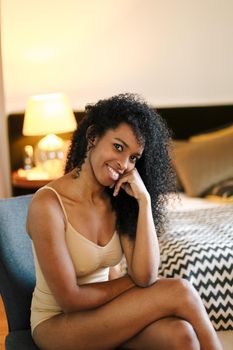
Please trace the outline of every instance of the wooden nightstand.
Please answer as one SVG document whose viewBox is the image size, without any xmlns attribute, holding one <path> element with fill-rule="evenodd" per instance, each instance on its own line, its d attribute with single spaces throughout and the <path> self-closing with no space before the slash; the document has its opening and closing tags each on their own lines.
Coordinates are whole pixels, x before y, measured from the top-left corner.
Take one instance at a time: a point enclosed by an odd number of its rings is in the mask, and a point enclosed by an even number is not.
<svg viewBox="0 0 233 350">
<path fill-rule="evenodd" d="M 40 172 L 35 169 L 30 170 L 26 172 L 23 168 L 18 170 L 13 172 L 12 175 L 12 184 L 13 194 L 14 196 L 26 194 L 33 193 L 38 189 L 43 186 L 44 186 L 49 183 L 52 179 L 48 178 L 45 173 Z"/>
</svg>

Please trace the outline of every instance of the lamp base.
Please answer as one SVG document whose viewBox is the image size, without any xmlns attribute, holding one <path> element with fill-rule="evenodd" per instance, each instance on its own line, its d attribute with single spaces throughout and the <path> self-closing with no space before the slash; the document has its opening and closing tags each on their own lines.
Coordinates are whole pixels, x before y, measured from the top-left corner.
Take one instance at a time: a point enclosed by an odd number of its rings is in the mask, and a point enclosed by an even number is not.
<svg viewBox="0 0 233 350">
<path fill-rule="evenodd" d="M 34 153 L 35 157 L 34 162 L 35 160 L 35 165 L 43 171 L 47 173 L 50 179 L 56 179 L 64 174 L 63 164 L 64 166 L 64 143 L 62 139 L 57 136 L 53 134 L 49 134 L 41 139 L 37 145 Z"/>
</svg>

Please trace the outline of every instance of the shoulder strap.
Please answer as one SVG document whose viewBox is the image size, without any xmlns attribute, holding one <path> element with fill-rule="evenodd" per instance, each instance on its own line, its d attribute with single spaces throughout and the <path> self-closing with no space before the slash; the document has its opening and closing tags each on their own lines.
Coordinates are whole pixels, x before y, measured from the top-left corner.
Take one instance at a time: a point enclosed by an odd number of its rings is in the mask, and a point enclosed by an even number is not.
<svg viewBox="0 0 233 350">
<path fill-rule="evenodd" d="M 68 223 L 68 219 L 66 211 L 64 205 L 60 196 L 57 191 L 53 188 L 49 186 L 45 186 L 41 187 L 38 191 L 40 191 L 44 189 L 48 189 L 55 193 L 56 196 L 60 204 L 64 214 L 66 220 Z"/>
</svg>

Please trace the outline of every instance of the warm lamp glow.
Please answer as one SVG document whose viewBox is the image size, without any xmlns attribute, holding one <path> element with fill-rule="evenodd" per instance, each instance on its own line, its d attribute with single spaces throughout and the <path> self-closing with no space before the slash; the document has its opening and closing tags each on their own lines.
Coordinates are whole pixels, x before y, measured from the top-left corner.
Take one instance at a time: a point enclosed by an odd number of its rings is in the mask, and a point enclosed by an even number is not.
<svg viewBox="0 0 233 350">
<path fill-rule="evenodd" d="M 36 166 L 46 172 L 51 179 L 59 177 L 63 174 L 64 152 L 64 144 L 63 140 L 55 135 L 55 133 L 62 133 L 74 131 L 77 127 L 77 123 L 75 117 L 68 100 L 64 94 L 50 94 L 44 95 L 33 96 L 29 98 L 26 108 L 23 127 L 23 132 L 24 136 L 47 135 L 39 141 L 35 154 L 35 160 Z"/>
<path fill-rule="evenodd" d="M 25 113 L 23 129 L 23 135 L 28 136 L 42 135 L 46 135 L 51 133 L 55 134 L 69 132 L 75 130 L 77 126 L 76 120 L 67 97 L 63 94 L 59 93 L 55 94 L 39 95 L 30 97 L 27 104 Z"/>
</svg>

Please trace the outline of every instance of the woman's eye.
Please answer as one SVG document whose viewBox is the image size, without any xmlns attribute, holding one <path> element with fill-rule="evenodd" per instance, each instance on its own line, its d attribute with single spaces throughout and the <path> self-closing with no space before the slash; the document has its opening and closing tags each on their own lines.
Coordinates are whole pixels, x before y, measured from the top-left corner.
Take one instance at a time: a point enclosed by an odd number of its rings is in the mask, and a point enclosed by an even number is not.
<svg viewBox="0 0 233 350">
<path fill-rule="evenodd" d="M 119 152 L 123 151 L 123 146 L 119 144 L 115 143 L 114 145 L 115 149 Z"/>
<path fill-rule="evenodd" d="M 133 163 L 136 163 L 138 159 L 138 157 L 136 156 L 131 156 L 130 159 Z"/>
</svg>

